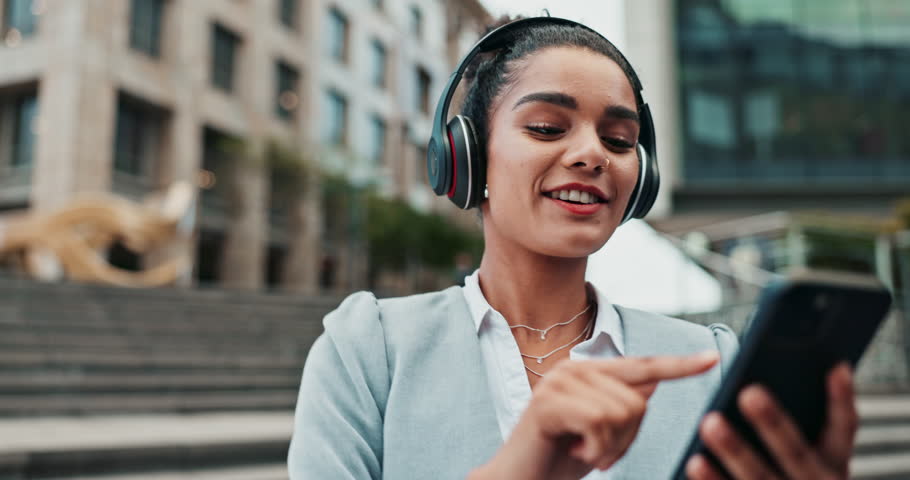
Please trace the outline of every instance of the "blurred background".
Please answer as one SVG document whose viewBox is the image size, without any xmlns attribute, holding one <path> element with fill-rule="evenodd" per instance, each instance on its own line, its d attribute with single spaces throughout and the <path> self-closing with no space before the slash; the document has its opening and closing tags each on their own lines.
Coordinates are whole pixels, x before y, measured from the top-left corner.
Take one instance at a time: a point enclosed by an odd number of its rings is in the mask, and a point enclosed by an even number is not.
<svg viewBox="0 0 910 480">
<path fill-rule="evenodd" d="M 0 479 L 52 478 L 167 479 L 287 479 L 283 466 L 301 368 L 324 315 L 352 290 L 371 289 L 382 297 L 432 291 L 458 283 L 478 265 L 483 249 L 477 217 L 433 196 L 426 182 L 425 150 L 437 98 L 453 67 L 491 20 L 505 14 L 551 14 L 583 22 L 607 36 L 629 57 L 642 79 L 655 118 L 663 185 L 656 207 L 646 221 L 628 223 L 590 260 L 588 279 L 604 288 L 611 301 L 707 323 L 721 321 L 743 332 L 761 286 L 796 266 L 873 274 L 892 289 L 897 302 L 858 371 L 863 422 L 854 463 L 855 479 L 910 479 L 910 247 L 910 0 L 563 0 L 559 2 L 479 0 L 0 0 L 0 447 Z"/>
</svg>

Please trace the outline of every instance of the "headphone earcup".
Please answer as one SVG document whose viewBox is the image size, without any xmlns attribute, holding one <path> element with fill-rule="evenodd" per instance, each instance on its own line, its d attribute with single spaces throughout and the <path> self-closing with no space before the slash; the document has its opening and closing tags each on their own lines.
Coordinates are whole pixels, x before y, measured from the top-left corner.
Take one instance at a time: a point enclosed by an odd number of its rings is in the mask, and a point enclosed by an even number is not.
<svg viewBox="0 0 910 480">
<path fill-rule="evenodd" d="M 660 183 L 660 175 L 656 157 L 653 153 L 648 153 L 645 149 L 645 155 L 647 155 L 647 162 L 643 162 L 643 168 L 646 168 L 646 174 L 643 179 L 644 183 L 642 187 L 641 206 L 635 214 L 635 218 L 644 218 L 650 211 L 654 205 L 659 191 Z"/>
<path fill-rule="evenodd" d="M 461 115 L 457 115 L 448 122 L 447 131 L 452 148 L 453 162 L 452 160 L 453 170 L 452 174 L 454 183 L 448 193 L 449 199 L 460 208 L 467 209 L 475 207 L 479 202 L 479 192 L 483 187 L 479 182 L 483 174 L 478 161 L 481 156 L 478 148 L 478 144 L 473 125 L 470 119 Z"/>
<path fill-rule="evenodd" d="M 637 147 L 639 162 L 639 176 L 626 209 L 621 224 L 633 218 L 643 218 L 649 213 L 655 202 L 659 189 L 660 181 L 660 177 L 656 159 L 653 155 L 649 154 L 646 148 L 639 144 Z"/>
<path fill-rule="evenodd" d="M 452 181 L 452 160 L 450 154 L 451 149 L 446 141 L 447 139 L 440 136 L 432 136 L 428 143 L 426 159 L 426 167 L 429 183 L 436 195 L 443 195 L 449 192 Z"/>
</svg>

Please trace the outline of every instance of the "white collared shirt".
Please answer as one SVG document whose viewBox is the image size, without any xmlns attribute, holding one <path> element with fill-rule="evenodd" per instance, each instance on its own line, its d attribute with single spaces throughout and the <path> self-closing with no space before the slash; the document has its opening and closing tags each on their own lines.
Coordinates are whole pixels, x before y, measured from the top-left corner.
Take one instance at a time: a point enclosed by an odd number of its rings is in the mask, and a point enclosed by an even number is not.
<svg viewBox="0 0 910 480">
<path fill-rule="evenodd" d="M 478 270 L 466 278 L 463 292 L 475 325 L 502 438 L 506 440 L 527 407 L 532 393 L 520 352 L 506 319 L 489 305 L 480 288 Z M 591 285 L 597 300 L 597 312 L 592 337 L 570 349 L 570 359 L 611 358 L 622 356 L 624 351 L 621 320 L 615 308 L 597 288 Z M 582 480 L 607 480 L 611 478 L 609 470 L 605 472 L 594 470 Z"/>
</svg>

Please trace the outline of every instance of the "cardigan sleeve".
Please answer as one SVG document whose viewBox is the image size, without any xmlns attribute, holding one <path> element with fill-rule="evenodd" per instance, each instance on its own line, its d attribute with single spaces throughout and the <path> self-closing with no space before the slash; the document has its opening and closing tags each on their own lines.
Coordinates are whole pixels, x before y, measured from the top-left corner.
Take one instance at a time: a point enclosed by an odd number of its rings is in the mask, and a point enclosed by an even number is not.
<svg viewBox="0 0 910 480">
<path fill-rule="evenodd" d="M 732 329 L 726 325 L 718 323 L 709 325 L 709 329 L 712 331 L 720 356 L 720 364 L 722 376 L 725 378 L 732 364 L 738 350 L 738 339 Z"/>
<path fill-rule="evenodd" d="M 386 347 L 377 301 L 371 293 L 359 292 L 348 297 L 337 309 L 326 316 L 324 322 L 325 332 L 316 339 L 310 350 L 304 367 L 294 419 L 294 429 L 288 455 L 288 467 L 290 480 L 319 479 L 380 479 L 382 475 L 383 441 L 383 415 L 389 387 Z"/>
</svg>

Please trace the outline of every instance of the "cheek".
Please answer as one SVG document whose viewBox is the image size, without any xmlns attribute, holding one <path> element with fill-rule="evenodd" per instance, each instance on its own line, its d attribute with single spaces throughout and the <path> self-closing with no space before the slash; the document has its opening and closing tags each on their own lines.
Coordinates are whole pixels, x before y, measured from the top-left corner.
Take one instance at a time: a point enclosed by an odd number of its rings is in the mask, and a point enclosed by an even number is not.
<svg viewBox="0 0 910 480">
<path fill-rule="evenodd" d="M 627 204 L 638 181 L 639 177 L 639 162 L 636 156 L 624 162 L 616 167 L 614 171 L 616 184 L 616 188 L 623 205 Z"/>
</svg>

